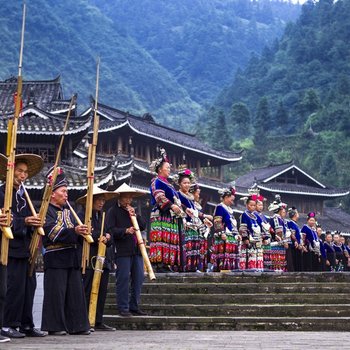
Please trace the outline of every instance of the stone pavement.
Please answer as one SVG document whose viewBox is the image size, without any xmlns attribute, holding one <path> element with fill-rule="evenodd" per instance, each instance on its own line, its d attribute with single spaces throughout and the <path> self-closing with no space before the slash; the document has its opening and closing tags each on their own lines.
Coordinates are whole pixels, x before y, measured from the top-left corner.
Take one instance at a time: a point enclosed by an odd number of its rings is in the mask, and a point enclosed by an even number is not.
<svg viewBox="0 0 350 350">
<path fill-rule="evenodd" d="M 0 349 L 18 349 L 22 350 L 37 349 L 53 350 L 58 349 L 69 350 L 73 349 L 92 350 L 96 349 L 101 350 L 125 350 L 129 349 L 134 350 L 155 349 L 162 350 L 175 349 L 179 350 L 229 349 L 242 350 L 249 349 L 262 349 L 293 350 L 302 349 L 311 350 L 324 348 L 337 350 L 350 348 L 348 338 L 348 333 L 344 332 L 278 332 L 234 331 L 131 331 L 101 332 L 95 332 L 88 336 L 63 336 L 59 337 L 49 336 L 42 338 L 29 338 L 14 340 L 8 343 L 0 344 Z M 37 288 L 34 303 L 33 315 L 36 327 L 40 329 L 41 321 L 41 313 L 43 293 L 43 273 L 37 273 Z"/>
<path fill-rule="evenodd" d="M 162 350 L 175 349 L 180 350 L 229 349 L 241 350 L 250 349 L 261 349 L 294 350 L 301 349 L 305 350 L 324 349 L 349 349 L 348 333 L 324 332 L 276 332 L 222 331 L 129 331 L 117 331 L 115 332 L 96 332 L 87 336 L 62 336 L 60 337 L 48 336 L 44 338 L 30 338 L 17 340 L 13 340 L 8 343 L 0 344 L 0 349 L 18 349 L 22 350 L 33 349 L 43 349 L 47 350 L 62 349 L 68 350 L 75 349 L 91 350 L 95 349 L 102 350 L 125 350 L 129 349 L 134 350 L 155 349 Z"/>
</svg>

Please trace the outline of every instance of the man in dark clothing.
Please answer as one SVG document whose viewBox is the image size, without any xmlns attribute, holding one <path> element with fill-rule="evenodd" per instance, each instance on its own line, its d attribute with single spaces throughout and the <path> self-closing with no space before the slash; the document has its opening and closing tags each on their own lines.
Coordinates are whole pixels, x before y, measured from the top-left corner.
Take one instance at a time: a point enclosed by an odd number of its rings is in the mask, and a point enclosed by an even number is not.
<svg viewBox="0 0 350 350">
<path fill-rule="evenodd" d="M 42 330 L 48 331 L 50 335 L 65 335 L 66 333 L 73 334 L 86 335 L 90 334 L 90 327 L 88 319 L 83 287 L 78 245 L 81 243 L 82 237 L 80 236 L 87 234 L 87 225 L 78 225 L 74 219 L 70 210 L 66 205 L 68 197 L 67 182 L 63 174 L 60 173 L 53 187 L 53 191 L 48 210 L 44 227 L 45 235 L 43 238 L 43 245 L 45 249 L 44 260 L 44 295 L 42 317 Z"/>
<path fill-rule="evenodd" d="M 32 215 L 24 193 L 23 184 L 27 178 L 32 177 L 42 169 L 43 162 L 40 156 L 28 154 L 16 155 L 15 163 L 11 214 L 13 215 L 12 231 L 14 238 L 9 241 L 9 246 L 7 272 L 7 289 L 5 301 L 3 324 L 1 334 L 6 337 L 13 338 L 22 338 L 26 336 L 35 337 L 41 337 L 47 335 L 34 327 L 32 311 L 35 291 L 36 287 L 36 277 L 35 272 L 30 276 L 28 259 L 30 255 L 29 251 L 29 247 L 34 228 L 42 225 L 40 218 Z M 3 208 L 5 197 L 5 185 L 0 187 L 0 208 Z M 6 156 L 0 155 L 0 169 L 8 162 Z"/>
<path fill-rule="evenodd" d="M 103 323 L 103 315 L 108 286 L 110 272 L 112 268 L 113 250 L 111 235 L 104 230 L 102 238 L 101 236 L 102 212 L 105 202 L 117 196 L 116 192 L 110 192 L 102 190 L 98 187 L 94 185 L 93 192 L 92 228 L 92 235 L 94 242 L 90 244 L 90 257 L 93 258 L 98 256 L 98 249 L 99 243 L 106 244 L 106 256 L 104 257 L 103 270 L 98 291 L 98 295 L 96 309 L 96 315 L 94 327 L 90 330 L 103 331 L 115 331 L 116 329 Z M 93 281 L 95 271 L 90 263 L 86 268 L 85 274 L 83 276 L 83 280 L 87 307 L 89 311 L 90 305 L 90 300 Z M 77 203 L 85 206 L 87 195 L 77 199 Z M 85 212 L 79 215 L 82 219 L 84 221 Z"/>
<path fill-rule="evenodd" d="M 115 191 L 120 194 L 116 205 L 110 208 L 107 214 L 106 224 L 108 232 L 113 236 L 116 252 L 116 280 L 117 302 L 118 309 L 121 316 L 146 315 L 139 307 L 141 291 L 144 278 L 144 270 L 143 259 L 137 241 L 135 234 L 136 231 L 132 224 L 130 216 L 135 214 L 135 209 L 131 207 L 132 199 L 143 194 L 131 188 L 128 185 L 124 184 Z M 141 216 L 137 215 L 137 220 L 141 230 L 145 229 L 145 223 Z"/>
</svg>

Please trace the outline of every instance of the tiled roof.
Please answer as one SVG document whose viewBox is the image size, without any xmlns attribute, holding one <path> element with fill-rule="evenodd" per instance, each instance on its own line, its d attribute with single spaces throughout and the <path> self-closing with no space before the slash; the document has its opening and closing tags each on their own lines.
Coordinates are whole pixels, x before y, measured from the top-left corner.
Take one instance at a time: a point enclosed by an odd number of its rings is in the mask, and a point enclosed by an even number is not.
<svg viewBox="0 0 350 350">
<path fill-rule="evenodd" d="M 87 159 L 73 155 L 70 159 L 62 161 L 61 166 L 64 172 L 68 182 L 68 189 L 70 190 L 81 191 L 87 188 Z M 102 186 L 107 184 L 111 181 L 119 181 L 130 176 L 129 169 L 119 169 L 116 162 L 111 159 L 106 160 L 104 157 L 96 156 L 96 164 L 94 174 L 95 179 L 94 180 L 97 185 Z M 53 164 L 45 164 L 43 170 L 33 178 L 29 179 L 25 182 L 25 185 L 28 190 L 42 190 L 46 183 L 45 175 Z"/>
<path fill-rule="evenodd" d="M 168 143 L 195 152 L 201 153 L 213 158 L 219 159 L 228 162 L 232 162 L 240 160 L 242 157 L 242 152 L 233 152 L 216 150 L 197 139 L 195 135 L 174 129 L 155 123 L 153 119 L 149 114 L 145 114 L 143 117 L 139 117 L 99 103 L 98 108 L 98 113 L 106 118 L 100 122 L 100 132 L 102 133 L 118 129 L 127 126 L 133 130 L 134 132 L 160 141 L 163 143 Z"/>
<path fill-rule="evenodd" d="M 22 97 L 23 103 L 23 107 L 25 107 L 31 103 L 35 105 L 42 110 L 51 112 L 68 109 L 69 101 L 64 100 L 60 80 L 60 76 L 52 80 L 32 81 L 23 81 Z M 0 114 L 6 114 L 13 113 L 14 109 L 14 94 L 17 90 L 17 78 L 12 77 L 4 81 L 0 81 Z"/>
<path fill-rule="evenodd" d="M 326 230 L 335 231 L 339 231 L 342 233 L 346 233 L 350 234 L 350 214 L 345 212 L 340 208 L 324 208 L 324 211 L 323 216 L 319 217 L 318 220 L 322 227 L 323 231 L 328 231 Z"/>
<path fill-rule="evenodd" d="M 236 185 L 247 188 L 250 188 L 255 183 L 257 183 L 269 178 L 274 175 L 279 173 L 282 172 L 290 167 L 293 163 L 294 162 L 290 162 L 282 164 L 276 165 L 260 168 L 254 169 L 252 170 L 248 173 L 239 177 L 236 181 Z"/>
<path fill-rule="evenodd" d="M 275 183 L 259 184 L 258 185 L 259 188 L 267 191 L 279 193 L 292 193 L 310 195 L 323 197 L 339 197 L 344 196 L 349 194 L 349 190 L 344 189 L 330 188 L 331 187 L 324 188 L 320 188 L 304 185 L 295 184 L 281 183 L 277 183 L 273 182 Z"/>
<path fill-rule="evenodd" d="M 350 190 L 346 189 L 339 189 L 327 186 L 324 185 L 297 166 L 292 162 L 282 164 L 272 165 L 266 167 L 254 169 L 246 174 L 236 179 L 236 187 L 247 194 L 248 193 L 248 189 L 256 185 L 261 189 L 266 191 L 278 193 L 289 193 L 333 198 L 348 195 Z M 270 181 L 284 173 L 291 170 L 291 169 L 303 174 L 304 178 L 308 180 L 308 184 L 298 184 L 278 182 Z"/>
<path fill-rule="evenodd" d="M 18 134 L 40 134 L 61 135 L 65 124 L 66 116 L 60 114 L 54 115 L 35 106 L 29 105 L 22 110 L 18 125 Z M 74 134 L 82 132 L 87 132 L 92 120 L 88 117 L 80 118 L 82 117 L 71 116 L 69 126 L 66 134 Z M 0 115 L 0 133 L 7 133 L 7 124 L 8 120 L 11 115 Z"/>
</svg>

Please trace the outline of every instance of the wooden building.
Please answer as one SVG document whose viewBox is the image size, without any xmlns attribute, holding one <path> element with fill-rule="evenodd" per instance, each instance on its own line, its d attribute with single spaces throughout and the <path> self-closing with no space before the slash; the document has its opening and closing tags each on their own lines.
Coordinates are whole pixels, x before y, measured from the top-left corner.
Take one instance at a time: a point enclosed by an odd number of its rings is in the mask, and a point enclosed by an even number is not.
<svg viewBox="0 0 350 350">
<path fill-rule="evenodd" d="M 149 164 L 158 154 L 160 147 L 165 148 L 171 163 L 173 174 L 177 171 L 178 167 L 184 165 L 195 172 L 198 183 L 202 189 L 203 207 L 209 213 L 219 201 L 218 190 L 229 185 L 223 182 L 223 166 L 242 160 L 242 152 L 221 151 L 214 149 L 198 139 L 194 134 L 188 133 L 157 123 L 149 113 L 139 116 L 99 103 L 97 112 L 100 117 L 99 137 L 95 172 L 95 182 L 102 188 L 114 190 L 124 181 L 147 192 L 153 175 L 149 169 Z M 43 157 L 45 164 L 43 172 L 25 183 L 34 201 L 40 201 L 45 180 L 44 174 L 53 164 L 65 121 L 70 101 L 63 97 L 60 76 L 52 80 L 23 82 L 23 109 L 19 120 L 17 153 L 36 153 Z M 348 195 L 350 191 L 326 186 L 292 162 L 255 169 L 236 180 L 237 195 L 236 204 L 237 212 L 243 209 L 239 198 L 246 195 L 250 187 L 257 186 L 270 203 L 273 199 L 275 194 L 279 193 L 288 205 L 298 207 L 302 214 L 312 211 L 318 212 L 321 217 L 337 218 L 328 226 L 334 229 L 337 225 L 350 233 L 350 216 L 338 208 L 327 208 L 324 203 L 328 200 Z M 79 197 L 86 188 L 87 146 L 88 140 L 92 135 L 92 122 L 93 114 L 92 107 L 79 114 L 74 104 L 68 131 L 66 135 L 60 162 L 65 170 L 68 179 L 71 201 Z M 14 95 L 17 85 L 17 78 L 11 78 L 0 82 L 0 152 L 5 153 L 7 134 L 7 122 L 14 114 Z M 138 202 L 139 210 L 143 209 L 146 217 L 149 207 L 149 195 Z M 92 98 L 91 106 L 95 105 Z"/>
<path fill-rule="evenodd" d="M 285 163 L 255 169 L 248 173 L 238 178 L 236 181 L 237 188 L 239 192 L 248 194 L 248 189 L 254 187 L 259 188 L 261 194 L 267 199 L 266 206 L 274 200 L 276 194 L 281 195 L 282 201 L 288 204 L 288 207 L 296 207 L 301 214 L 301 218 L 305 220 L 307 213 L 312 211 L 317 213 L 320 222 L 325 230 L 341 230 L 344 232 L 350 232 L 350 216 L 339 208 L 326 208 L 326 202 L 331 200 L 349 195 L 349 189 L 340 189 L 328 186 L 320 182 L 292 161 Z"/>
</svg>

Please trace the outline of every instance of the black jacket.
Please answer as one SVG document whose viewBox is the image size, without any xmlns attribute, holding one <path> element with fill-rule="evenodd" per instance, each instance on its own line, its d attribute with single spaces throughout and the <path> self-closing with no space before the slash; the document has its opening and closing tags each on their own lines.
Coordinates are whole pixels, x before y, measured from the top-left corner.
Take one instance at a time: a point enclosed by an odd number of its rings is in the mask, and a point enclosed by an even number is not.
<svg viewBox="0 0 350 350">
<path fill-rule="evenodd" d="M 123 257 L 137 255 L 141 255 L 137 242 L 135 235 L 127 234 L 126 229 L 132 226 L 132 223 L 128 211 L 120 206 L 118 202 L 108 210 L 106 220 L 106 229 L 113 237 L 115 245 L 116 251 L 116 257 Z M 141 232 L 146 226 L 144 221 L 141 216 L 137 215 L 137 220 L 139 224 Z"/>
<path fill-rule="evenodd" d="M 9 240 L 9 251 L 8 256 L 14 258 L 28 258 L 30 255 L 29 251 L 29 247 L 32 235 L 34 228 L 25 225 L 25 218 L 32 215 L 24 195 L 20 190 L 18 192 L 14 187 L 13 191 L 12 202 L 12 206 L 11 213 L 13 214 L 12 231 L 14 239 Z M 0 187 L 0 208 L 3 208 L 4 204 L 5 190 L 5 184 Z"/>
<path fill-rule="evenodd" d="M 68 208 L 60 208 L 51 204 L 50 203 L 48 210 L 44 227 L 45 235 L 43 238 L 43 245 L 46 250 L 44 257 L 44 269 L 51 268 L 80 268 L 81 263 L 79 251 L 79 246 L 82 242 L 82 238 L 75 233 L 75 227 L 77 224 Z"/>
<path fill-rule="evenodd" d="M 87 268 L 92 268 L 91 258 L 96 257 L 98 253 L 98 246 L 99 242 L 98 242 L 100 235 L 101 231 L 102 219 L 102 213 L 94 210 L 92 212 L 92 237 L 94 242 L 90 244 L 90 262 Z M 112 270 L 113 252 L 113 238 L 107 242 L 106 247 L 106 254 L 104 262 L 104 269 Z M 81 211 L 77 214 L 84 223 L 85 212 Z M 109 233 L 106 229 L 106 225 L 105 223 L 104 232 L 104 236 Z M 95 261 L 93 264 L 95 265 Z"/>
</svg>

